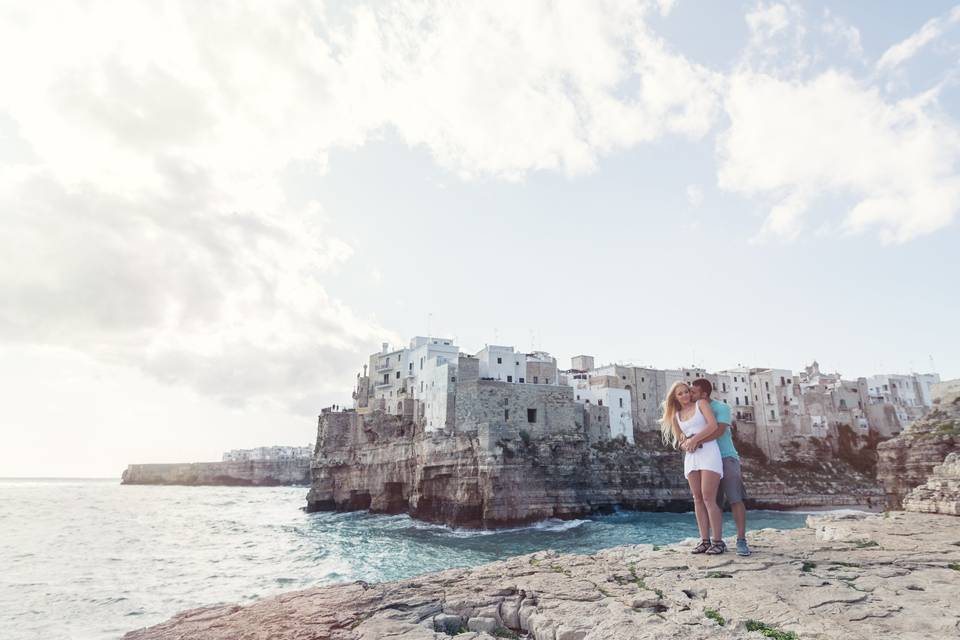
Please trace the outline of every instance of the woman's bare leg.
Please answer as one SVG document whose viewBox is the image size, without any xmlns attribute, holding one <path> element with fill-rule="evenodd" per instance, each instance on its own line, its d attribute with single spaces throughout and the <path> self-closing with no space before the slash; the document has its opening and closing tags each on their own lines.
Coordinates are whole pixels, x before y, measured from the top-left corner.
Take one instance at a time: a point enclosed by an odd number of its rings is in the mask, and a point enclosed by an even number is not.
<svg viewBox="0 0 960 640">
<path fill-rule="evenodd" d="M 709 515 L 707 510 L 707 506 L 704 502 L 704 496 L 701 489 L 702 483 L 700 471 L 692 471 L 687 478 L 693 498 L 697 524 L 701 540 L 709 540 Z M 716 484 L 714 487 L 714 501 L 716 492 Z"/>
<path fill-rule="evenodd" d="M 720 474 L 712 471 L 704 470 L 700 472 L 700 480 L 701 484 L 700 488 L 705 510 L 713 536 L 713 540 L 722 540 L 722 512 L 716 501 L 716 496 L 721 478 Z"/>
</svg>

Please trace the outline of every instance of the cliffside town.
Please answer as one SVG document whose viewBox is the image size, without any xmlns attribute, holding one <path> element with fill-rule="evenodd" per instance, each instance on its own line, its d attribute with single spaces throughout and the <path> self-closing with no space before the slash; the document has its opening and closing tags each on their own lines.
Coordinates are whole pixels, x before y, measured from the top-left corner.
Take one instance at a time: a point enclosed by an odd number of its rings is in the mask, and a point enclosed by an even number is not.
<svg viewBox="0 0 960 640">
<path fill-rule="evenodd" d="M 357 376 L 354 408 L 320 414 L 308 506 L 310 510 L 368 509 L 390 513 L 407 512 L 419 518 L 461 526 L 502 526 L 553 517 L 572 517 L 619 507 L 643 509 L 689 509 L 688 491 L 680 469 L 681 455 L 661 445 L 657 423 L 660 405 L 672 382 L 705 377 L 715 383 L 716 399 L 731 406 L 753 507 L 880 506 L 884 499 L 875 479 L 876 443 L 900 431 L 931 404 L 936 375 L 880 376 L 849 381 L 820 371 L 816 361 L 799 374 L 769 368 L 744 368 L 711 374 L 701 369 L 664 370 L 620 365 L 595 367 L 591 356 L 573 357 L 571 369 L 561 370 L 548 352 L 520 353 L 511 347 L 487 345 L 475 355 L 464 355 L 451 339 L 416 337 L 406 349 L 390 350 L 386 344 Z"/>
<path fill-rule="evenodd" d="M 820 457 L 825 442 L 836 451 L 856 440 L 872 451 L 878 441 L 897 435 L 932 407 L 932 389 L 940 380 L 938 374 L 880 375 L 844 380 L 839 373 L 822 373 L 816 360 L 801 372 L 765 367 L 739 367 L 713 373 L 700 368 L 661 369 L 619 364 L 595 366 L 594 357 L 583 355 L 572 358 L 569 370 L 559 370 L 556 359 L 547 352 L 522 353 L 509 346 L 487 345 L 474 355 L 463 354 L 450 338 L 414 337 L 407 348 L 392 349 L 385 343 L 358 375 L 353 396 L 357 413 L 378 411 L 407 418 L 429 432 L 449 432 L 472 421 L 510 424 L 519 430 L 542 431 L 547 427 L 533 405 L 542 397 L 569 389 L 592 440 L 621 437 L 634 443 L 642 432 L 657 431 L 660 407 L 672 383 L 704 377 L 715 387 L 713 398 L 730 405 L 740 441 L 755 447 L 770 460 L 790 460 Z M 456 407 L 458 375 L 461 381 L 476 380 L 501 383 L 500 400 L 512 406 L 485 407 L 483 416 L 468 416 L 474 407 Z M 554 416 L 554 423 L 569 421 L 570 415 Z"/>
</svg>

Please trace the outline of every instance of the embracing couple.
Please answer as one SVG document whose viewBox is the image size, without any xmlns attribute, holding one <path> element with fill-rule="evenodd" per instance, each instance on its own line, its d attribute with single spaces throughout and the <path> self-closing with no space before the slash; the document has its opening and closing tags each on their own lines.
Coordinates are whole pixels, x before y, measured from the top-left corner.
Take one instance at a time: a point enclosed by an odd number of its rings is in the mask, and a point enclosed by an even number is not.
<svg viewBox="0 0 960 640">
<path fill-rule="evenodd" d="M 693 553 L 720 554 L 727 550 L 722 537 L 722 510 L 719 503 L 725 497 L 730 504 L 737 530 L 737 553 L 742 556 L 751 555 L 745 537 L 746 522 L 745 493 L 739 457 L 732 440 L 730 408 L 727 404 L 710 399 L 713 388 L 709 381 L 701 378 L 688 385 L 680 380 L 673 384 L 664 403 L 661 431 L 665 443 L 684 450 L 684 472 L 693 496 L 697 523 L 701 539 L 700 544 L 694 548 Z"/>
</svg>

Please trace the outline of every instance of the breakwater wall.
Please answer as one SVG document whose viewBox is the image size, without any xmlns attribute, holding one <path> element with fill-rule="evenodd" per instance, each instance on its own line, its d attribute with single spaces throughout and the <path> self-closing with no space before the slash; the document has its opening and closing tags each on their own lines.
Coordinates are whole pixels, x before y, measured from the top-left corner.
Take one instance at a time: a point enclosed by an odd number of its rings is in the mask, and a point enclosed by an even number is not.
<svg viewBox="0 0 960 640">
<path fill-rule="evenodd" d="M 172 463 L 170 464 L 130 464 L 122 475 L 122 484 L 157 485 L 184 485 L 261 486 L 310 485 L 310 459 L 296 459 L 279 461 L 265 460 L 226 462 Z"/>
</svg>

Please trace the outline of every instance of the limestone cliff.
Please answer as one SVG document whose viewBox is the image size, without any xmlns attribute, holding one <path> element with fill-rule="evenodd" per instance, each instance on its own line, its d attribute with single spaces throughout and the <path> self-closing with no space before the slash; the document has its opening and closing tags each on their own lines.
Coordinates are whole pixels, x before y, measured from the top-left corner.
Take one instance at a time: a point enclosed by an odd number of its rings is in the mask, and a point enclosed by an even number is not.
<svg viewBox="0 0 960 640">
<path fill-rule="evenodd" d="M 132 464 L 122 473 L 122 484 L 171 485 L 207 485 L 254 486 L 308 485 L 310 481 L 310 459 L 305 459 L 279 461 L 265 460 L 229 462 L 176 463 L 170 464 Z"/>
<path fill-rule="evenodd" d="M 949 453 L 960 450 L 960 397 L 955 394 L 943 397 L 937 405 L 921 419 L 915 422 L 899 436 L 878 445 L 877 450 L 879 456 L 877 476 L 885 491 L 887 506 L 893 509 L 901 508 L 906 493 L 925 482 L 935 466 L 941 464 Z"/>
<path fill-rule="evenodd" d="M 360 414 L 350 411 L 320 415 L 310 491 L 307 497 L 308 510 L 362 510 L 390 513 L 408 513 L 417 518 L 461 527 L 492 527 L 514 525 L 555 517 L 570 518 L 618 508 L 649 510 L 691 510 L 690 494 L 682 474 L 682 453 L 663 448 L 656 433 L 643 434 L 635 447 L 618 440 L 589 443 L 584 435 L 575 432 L 532 435 L 480 425 L 473 431 L 423 433 L 409 419 L 382 413 Z M 874 482 L 840 461 L 767 465 L 763 459 L 744 457 L 743 464 L 752 508 L 789 508 L 871 504 L 882 496 Z"/>
<path fill-rule="evenodd" d="M 908 511 L 946 514 L 960 516 L 960 453 L 951 453 L 946 458 L 943 463 L 935 468 L 926 483 L 915 488 L 904 498 L 904 509 Z"/>
<path fill-rule="evenodd" d="M 159 625 L 126 634 L 125 640 L 232 640 L 240 638 L 363 640 L 419 640 L 521 638 L 532 640 L 597 640 L 779 638 L 814 638 L 844 640 L 887 638 L 956 638 L 960 632 L 960 619 L 955 604 L 960 598 L 960 548 L 957 544 L 956 518 L 940 515 L 896 513 L 863 517 L 826 516 L 808 519 L 809 528 L 789 531 L 763 530 L 750 533 L 754 553 L 751 557 L 690 555 L 690 545 L 614 547 L 591 555 L 559 555 L 548 550 L 472 568 L 461 568 L 399 581 L 372 585 L 361 582 L 319 587 L 268 598 L 248 606 L 220 605 L 184 612 Z"/>
</svg>

